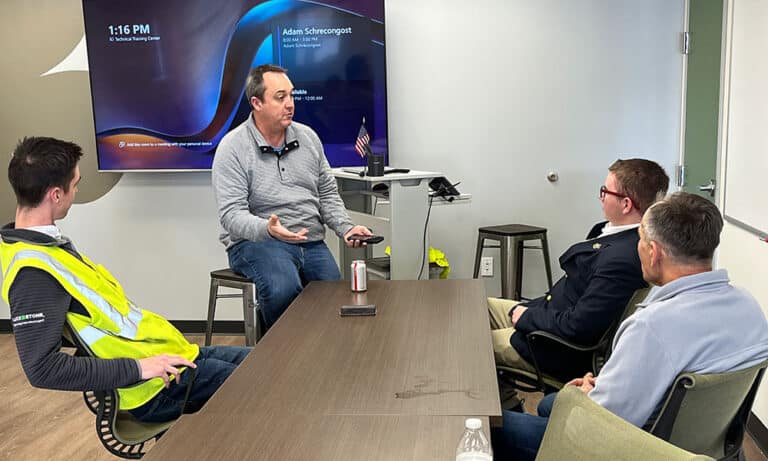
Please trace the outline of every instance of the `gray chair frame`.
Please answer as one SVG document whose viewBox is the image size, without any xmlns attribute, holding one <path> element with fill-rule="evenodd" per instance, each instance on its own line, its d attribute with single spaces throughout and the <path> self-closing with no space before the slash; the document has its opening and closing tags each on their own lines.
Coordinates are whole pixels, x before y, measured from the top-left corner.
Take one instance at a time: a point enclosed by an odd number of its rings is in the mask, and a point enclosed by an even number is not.
<svg viewBox="0 0 768 461">
<path fill-rule="evenodd" d="M 241 298 L 243 307 L 244 329 L 246 346 L 254 346 L 260 339 L 262 335 L 260 304 L 257 297 L 258 293 L 254 283 L 246 277 L 236 273 L 229 269 L 223 269 L 210 272 L 211 277 L 205 340 L 206 347 L 211 344 L 216 306 L 218 299 L 227 298 Z M 226 287 L 240 290 L 240 293 L 228 294 L 219 294 L 219 287 Z"/>
<path fill-rule="evenodd" d="M 539 227 L 520 224 L 509 224 L 505 225 L 481 227 L 478 230 L 478 235 L 473 278 L 478 278 L 481 258 L 484 249 L 491 248 L 499 248 L 501 261 L 501 297 L 506 299 L 523 300 L 522 293 L 522 280 L 523 254 L 525 249 L 542 249 L 548 285 L 552 289 L 552 277 L 547 236 L 547 229 Z M 523 243 L 529 240 L 537 240 L 541 242 L 540 246 L 527 246 Z M 499 245 L 486 245 L 485 240 L 499 241 Z"/>
</svg>

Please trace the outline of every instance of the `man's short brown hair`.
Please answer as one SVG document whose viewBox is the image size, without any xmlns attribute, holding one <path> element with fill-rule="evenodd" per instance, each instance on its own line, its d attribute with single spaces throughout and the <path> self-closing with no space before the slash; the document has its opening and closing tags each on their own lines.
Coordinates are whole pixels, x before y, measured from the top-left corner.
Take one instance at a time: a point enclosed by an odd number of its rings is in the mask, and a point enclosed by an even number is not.
<svg viewBox="0 0 768 461">
<path fill-rule="evenodd" d="M 246 83 L 245 92 L 247 98 L 250 103 L 252 97 L 255 97 L 262 101 L 264 96 L 265 88 L 263 81 L 263 74 L 269 72 L 274 72 L 286 74 L 287 70 L 284 68 L 271 64 L 264 64 L 250 70 Z"/>
<path fill-rule="evenodd" d="M 66 193 L 69 189 L 70 183 L 74 177 L 77 164 L 83 154 L 82 149 L 77 144 L 49 137 L 24 137 L 17 145 L 12 155 L 8 169 L 8 177 L 17 198 L 18 206 L 32 208 L 37 207 L 42 201 L 47 190 L 53 187 L 59 187 Z"/>
<path fill-rule="evenodd" d="M 609 167 L 609 171 L 615 175 L 618 184 L 619 192 L 626 195 L 631 199 L 634 206 L 642 215 L 652 204 L 665 197 L 669 184 L 669 178 L 662 167 L 655 162 L 644 159 L 629 159 L 625 160 L 619 159 Z"/>
</svg>

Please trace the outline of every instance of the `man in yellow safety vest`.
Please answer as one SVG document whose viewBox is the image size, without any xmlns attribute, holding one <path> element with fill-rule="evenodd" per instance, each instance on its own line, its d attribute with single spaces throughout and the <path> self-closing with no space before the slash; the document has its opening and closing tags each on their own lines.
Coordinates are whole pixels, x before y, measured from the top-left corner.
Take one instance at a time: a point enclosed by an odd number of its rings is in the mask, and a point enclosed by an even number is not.
<svg viewBox="0 0 768 461">
<path fill-rule="evenodd" d="M 102 266 L 93 262 L 75 249 L 71 241 L 62 235 L 55 222 L 65 217 L 74 200 L 81 176 L 78 165 L 83 150 L 75 144 L 47 137 L 30 137 L 20 141 L 13 153 L 9 168 L 9 179 L 17 198 L 15 222 L 4 226 L 0 232 L 0 258 L 3 274 L 2 294 L 11 311 L 11 321 L 22 366 L 31 384 L 36 387 L 64 390 L 94 390 L 117 389 L 121 410 L 129 410 L 138 418 L 145 421 L 165 421 L 177 418 L 183 411 L 189 413 L 199 410 L 251 350 L 243 347 L 202 347 L 189 343 L 173 325 L 161 316 L 136 306 L 125 294 L 119 282 Z M 63 330 L 68 327 L 88 347 L 95 357 L 72 356 L 61 351 Z M 194 380 L 189 368 L 196 368 Z"/>
</svg>

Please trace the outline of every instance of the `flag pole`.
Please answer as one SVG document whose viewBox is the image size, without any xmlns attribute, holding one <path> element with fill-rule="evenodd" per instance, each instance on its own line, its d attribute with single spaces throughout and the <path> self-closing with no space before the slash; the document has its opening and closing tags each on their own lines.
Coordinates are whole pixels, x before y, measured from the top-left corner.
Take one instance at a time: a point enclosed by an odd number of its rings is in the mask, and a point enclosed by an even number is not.
<svg viewBox="0 0 768 461">
<path fill-rule="evenodd" d="M 367 152 L 364 148 L 365 153 L 366 151 L 365 158 L 365 162 L 363 172 L 363 177 L 367 175 L 368 164 L 369 160 Z M 365 125 L 365 117 L 363 114 L 362 118 L 362 122 L 363 128 Z M 369 145 L 370 141 L 368 141 Z"/>
</svg>

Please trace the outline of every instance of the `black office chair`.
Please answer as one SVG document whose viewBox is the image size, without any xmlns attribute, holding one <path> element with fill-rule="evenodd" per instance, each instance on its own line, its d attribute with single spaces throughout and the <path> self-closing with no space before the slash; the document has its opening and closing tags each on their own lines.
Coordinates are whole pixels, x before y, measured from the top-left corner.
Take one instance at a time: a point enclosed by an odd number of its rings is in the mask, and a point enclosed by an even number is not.
<svg viewBox="0 0 768 461">
<path fill-rule="evenodd" d="M 138 459 L 142 458 L 153 441 L 158 439 L 174 424 L 176 420 L 158 423 L 144 422 L 137 419 L 128 411 L 119 411 L 119 394 L 115 389 L 95 391 L 84 391 L 83 395 L 86 406 L 96 417 L 96 431 L 102 444 L 112 455 L 127 459 Z M 65 340 L 76 348 L 76 355 L 93 357 L 95 356 L 87 345 L 68 323 L 63 330 L 63 336 Z M 189 383 L 190 390 L 194 379 L 196 370 L 192 368 L 186 371 L 193 373 Z M 186 406 L 186 397 L 181 408 Z"/>
<path fill-rule="evenodd" d="M 619 326 L 624 320 L 635 312 L 638 303 L 644 300 L 651 288 L 637 289 L 627 303 L 621 316 L 613 323 L 596 344 L 588 346 L 578 345 L 548 332 L 542 331 L 534 331 L 527 334 L 526 339 L 533 357 L 532 364 L 535 372 L 501 365 L 496 365 L 500 388 L 503 390 L 512 388 L 528 392 L 541 392 L 548 393 L 558 391 L 566 382 L 542 371 L 537 360 L 537 353 L 546 348 L 558 347 L 567 350 L 576 351 L 591 355 L 591 372 L 596 376 L 608 359 L 612 350 L 612 343 Z"/>
</svg>

